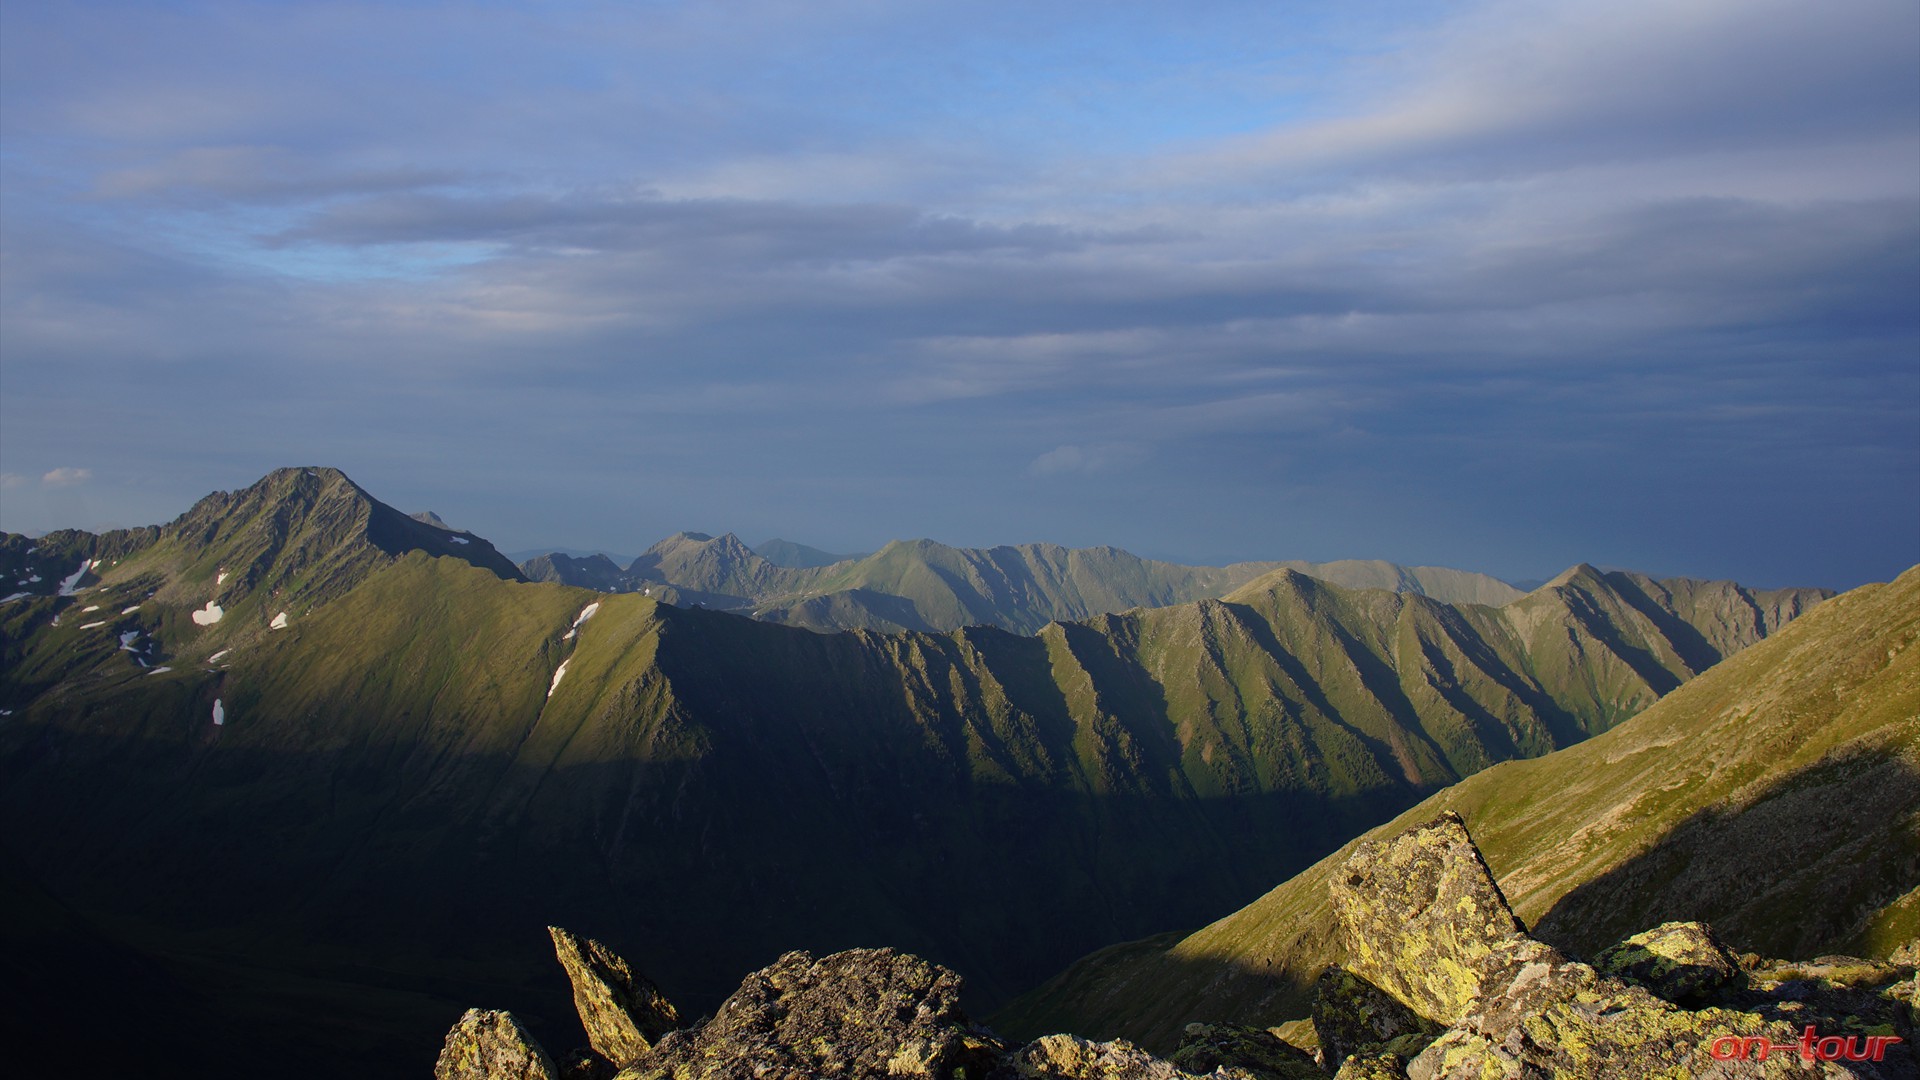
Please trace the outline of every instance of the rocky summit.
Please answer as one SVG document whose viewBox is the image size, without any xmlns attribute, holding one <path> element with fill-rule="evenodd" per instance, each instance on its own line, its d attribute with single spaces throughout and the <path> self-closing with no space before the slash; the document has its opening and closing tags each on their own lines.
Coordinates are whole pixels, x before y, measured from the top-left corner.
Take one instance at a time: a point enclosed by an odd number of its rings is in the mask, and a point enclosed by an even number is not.
<svg viewBox="0 0 1920 1080">
<path fill-rule="evenodd" d="M 1881 961 L 1832 956 L 1798 964 L 1733 954 L 1705 923 L 1668 923 L 1614 944 L 1586 963 L 1532 937 L 1510 907 L 1459 815 L 1448 813 L 1388 839 L 1360 846 L 1329 889 L 1347 962 L 1323 973 L 1313 1006 L 1313 1037 L 1296 1046 L 1281 1030 L 1192 1023 L 1177 1051 L 1164 1060 L 1128 1042 L 1054 1033 L 1016 1047 L 967 1017 L 959 1005 L 962 979 L 949 969 L 891 949 L 852 949 L 817 959 L 799 950 L 748 976 L 710 1019 L 650 1037 L 678 1014 L 642 976 L 599 943 L 553 928 L 556 950 L 576 988 L 576 1004 L 594 1054 L 569 1056 L 559 1068 L 509 1012 L 470 1010 L 452 1027 L 435 1070 L 438 1080 L 714 1080 L 911 1077 L 932 1080 L 1631 1080 L 1768 1077 L 1888 1080 L 1920 1074 L 1914 1053 L 1917 941 Z"/>
</svg>

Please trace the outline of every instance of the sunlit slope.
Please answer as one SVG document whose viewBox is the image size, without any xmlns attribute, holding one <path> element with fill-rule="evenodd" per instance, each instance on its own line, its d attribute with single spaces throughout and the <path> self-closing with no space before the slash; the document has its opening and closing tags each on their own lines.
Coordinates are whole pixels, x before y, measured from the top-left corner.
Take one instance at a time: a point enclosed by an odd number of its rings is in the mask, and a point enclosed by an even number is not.
<svg viewBox="0 0 1920 1080">
<path fill-rule="evenodd" d="M 1887 585 L 1868 586 L 1828 601 L 1771 638 L 1725 661 L 1611 732 L 1545 757 L 1496 765 L 1428 799 L 1367 836 L 1386 836 L 1449 808 L 1462 813 L 1517 911 L 1545 939 L 1580 954 L 1667 919 L 1707 918 L 1737 947 L 1785 957 L 1837 951 L 1878 954 L 1920 931 L 1920 648 L 1920 567 Z M 1357 839 L 1254 903 L 1190 936 L 1144 940 L 1093 953 L 1000 1016 L 1015 1032 L 1065 1029 L 1166 1045 L 1194 1018 L 1266 1023 L 1304 1015 L 1307 987 L 1334 955 L 1326 885 Z"/>
</svg>

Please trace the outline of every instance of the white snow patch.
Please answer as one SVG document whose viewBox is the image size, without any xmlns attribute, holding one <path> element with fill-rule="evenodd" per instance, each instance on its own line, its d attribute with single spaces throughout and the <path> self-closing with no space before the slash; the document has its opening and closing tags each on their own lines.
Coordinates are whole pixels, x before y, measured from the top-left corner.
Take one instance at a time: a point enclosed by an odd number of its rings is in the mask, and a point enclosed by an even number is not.
<svg viewBox="0 0 1920 1080">
<path fill-rule="evenodd" d="M 8 716 L 12 715 L 12 709 L 0 708 L 0 717 Z"/>
<path fill-rule="evenodd" d="M 577 616 L 572 625 L 577 628 L 596 614 L 600 607 L 600 603 L 596 601 L 587 605 Z"/>
<path fill-rule="evenodd" d="M 571 640 L 577 637 L 578 629 L 570 629 L 563 635 L 562 640 Z"/>
<path fill-rule="evenodd" d="M 212 712 L 212 717 L 214 725 L 224 725 L 225 721 L 225 711 L 221 699 L 216 699 L 213 705 Z"/>
<path fill-rule="evenodd" d="M 224 610 L 217 602 L 210 600 L 204 609 L 194 611 L 191 616 L 195 625 L 208 626 L 218 623 L 224 615 Z"/>
<path fill-rule="evenodd" d="M 449 539 L 455 543 L 464 545 L 470 542 L 467 538 L 459 536 L 450 536 Z"/>
<path fill-rule="evenodd" d="M 173 670 L 168 666 L 162 666 L 160 667 L 154 668 L 148 672 L 149 676 L 161 674 Z"/>
<path fill-rule="evenodd" d="M 43 580 L 39 574 L 34 574 L 21 583 L 37 583 Z"/>
<path fill-rule="evenodd" d="M 141 604 L 136 604 L 124 609 L 121 613 L 122 615 L 133 614 L 140 610 Z"/>
<path fill-rule="evenodd" d="M 108 625 L 103 621 L 98 621 L 80 625 L 80 629 L 89 629 L 101 627 Z"/>
<path fill-rule="evenodd" d="M 140 636 L 140 631 L 136 630 L 123 633 L 119 635 L 122 650 L 131 651 L 133 642 Z"/>
<path fill-rule="evenodd" d="M 651 596 L 651 591 L 650 587 L 648 587 L 643 589 L 643 595 Z"/>
<path fill-rule="evenodd" d="M 83 608 L 81 613 L 84 614 L 100 610 L 100 605 L 90 605 L 90 606 Z"/>
<path fill-rule="evenodd" d="M 571 658 L 570 658 L 558 667 L 553 675 L 548 695 L 549 699 L 560 683 L 564 675 Z"/>
<path fill-rule="evenodd" d="M 78 569 L 72 574 L 61 582 L 58 595 L 63 596 L 72 596 L 78 583 L 82 577 L 98 563 L 93 560 L 83 560 Z"/>
<path fill-rule="evenodd" d="M 0 603 L 9 602 L 14 600 L 31 597 L 33 594 L 25 592 L 21 592 L 12 594 L 0 599 Z"/>
<path fill-rule="evenodd" d="M 207 658 L 209 663 L 216 662 L 231 652 L 231 649 L 224 649 Z"/>
<path fill-rule="evenodd" d="M 288 612 L 282 611 L 276 615 L 269 625 L 270 629 L 277 630 L 288 628 Z"/>
<path fill-rule="evenodd" d="M 216 579 L 216 586 L 222 585 L 229 575 L 229 572 L 222 568 L 218 573 Z"/>
</svg>

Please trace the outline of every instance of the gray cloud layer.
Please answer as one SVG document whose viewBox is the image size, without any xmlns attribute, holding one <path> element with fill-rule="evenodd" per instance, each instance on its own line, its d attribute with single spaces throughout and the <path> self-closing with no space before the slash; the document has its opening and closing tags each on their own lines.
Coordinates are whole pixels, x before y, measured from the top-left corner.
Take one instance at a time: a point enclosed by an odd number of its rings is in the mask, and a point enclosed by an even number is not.
<svg viewBox="0 0 1920 1080">
<path fill-rule="evenodd" d="M 511 547 L 544 543 L 629 548 L 678 527 L 777 533 L 847 551 L 911 533 L 964 542 L 1114 543 L 1183 558 L 1376 556 L 1538 576 L 1579 558 L 1780 583 L 1847 584 L 1896 572 L 1920 555 L 1920 18 L 1901 3 L 1488 3 L 1360 18 L 1334 6 L 1281 26 L 1265 9 L 1226 7 L 1173 36 L 1146 8 L 1122 7 L 1076 51 L 1067 8 L 1009 13 L 749 5 L 727 26 L 709 8 L 565 9 L 537 28 L 504 9 L 474 17 L 294 7 L 287 28 L 227 5 L 117 12 L 126 25 L 81 51 L 79 15 L 6 13 L 5 176 L 0 453 L 14 475 L 87 462 L 102 516 L 165 517 L 194 495 L 291 461 L 337 462 L 395 501 L 420 500 Z M 9 494 L 6 528 L 47 528 L 60 507 Z M 1271 36 L 1270 56 L 1238 34 L 1236 19 Z"/>
</svg>

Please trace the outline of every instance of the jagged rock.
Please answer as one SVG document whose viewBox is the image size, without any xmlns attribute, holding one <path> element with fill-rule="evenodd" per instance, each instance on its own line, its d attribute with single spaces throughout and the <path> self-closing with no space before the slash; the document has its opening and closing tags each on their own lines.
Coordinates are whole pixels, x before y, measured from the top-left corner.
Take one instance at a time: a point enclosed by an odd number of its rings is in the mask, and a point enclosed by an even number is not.
<svg viewBox="0 0 1920 1080">
<path fill-rule="evenodd" d="M 1057 1034 L 1043 1037 L 1012 1053 L 995 1079 L 1017 1080 L 1194 1080 L 1196 1075 L 1162 1059 L 1156 1058 L 1123 1039 L 1106 1042 L 1094 1042 L 1071 1035 Z M 1250 1080 L 1253 1074 L 1235 1070 L 1217 1069 L 1201 1075 L 1209 1080 Z"/>
<path fill-rule="evenodd" d="M 957 1004 L 963 980 L 952 971 L 891 949 L 855 949 L 816 960 L 806 952 L 789 952 L 772 965 L 748 976 L 711 1019 L 697 1028 L 670 1033 L 619 1074 L 619 1080 L 698 1080 L 743 1077 L 789 1080 L 837 1077 L 893 1076 L 969 1080 L 986 1076 L 1006 1048 L 995 1037 L 970 1022 Z"/>
<path fill-rule="evenodd" d="M 548 926 L 555 952 L 571 983 L 574 1002 L 592 1050 L 617 1067 L 635 1060 L 662 1036 L 681 1026 L 677 1010 L 651 982 L 633 970 L 625 960 L 596 940 L 582 937 L 558 927 Z"/>
<path fill-rule="evenodd" d="M 1457 1025 L 1484 995 L 1483 990 L 1512 964 L 1513 954 L 1527 939 L 1458 815 L 1450 812 L 1389 840 L 1361 846 L 1331 883 L 1330 898 L 1347 953 L 1349 969 L 1432 1021 Z"/>
<path fill-rule="evenodd" d="M 1207 1073 L 1224 1067 L 1244 1073 L 1254 1080 L 1324 1080 L 1324 1075 L 1311 1055 L 1266 1029 L 1231 1025 L 1194 1023 L 1186 1026 L 1180 1046 L 1167 1060 L 1177 1067 L 1191 1073 Z"/>
<path fill-rule="evenodd" d="M 511 1013 L 503 1011 L 470 1009 L 460 1018 L 449 1032 L 435 1066 L 435 1080 L 558 1080 L 558 1072 L 547 1054 Z"/>
<path fill-rule="evenodd" d="M 1384 1052 L 1380 1053 L 1360 1053 L 1346 1059 L 1335 1074 L 1334 1080 L 1408 1080 L 1405 1058 L 1393 1053 Z"/>
<path fill-rule="evenodd" d="M 1336 965 L 1323 972 L 1316 986 L 1311 1016 L 1326 1067 L 1338 1070 L 1348 1058 L 1356 1055 L 1373 1056 L 1387 1052 L 1403 1062 L 1418 1054 L 1443 1029 L 1421 1017 L 1370 982 Z"/>
<path fill-rule="evenodd" d="M 1720 990 L 1736 985 L 1744 978 L 1738 961 L 1707 924 L 1700 922 L 1670 922 L 1634 935 L 1600 952 L 1592 961 L 1598 972 L 1641 986 L 1665 1000 L 1683 1004 L 1703 1002 Z"/>
<path fill-rule="evenodd" d="M 1791 1044 L 1801 1035 L 1783 1023 L 1750 1013 L 1716 1008 L 1687 1011 L 1576 961 L 1525 935 L 1458 816 L 1449 814 L 1398 836 L 1359 848 L 1333 882 L 1333 905 L 1354 971 L 1416 1012 L 1451 1028 L 1406 1064 L 1410 1080 L 1481 1080 L 1488 1077 L 1560 1077 L 1593 1080 L 1663 1077 L 1825 1076 L 1820 1064 L 1792 1059 L 1721 1061 L 1709 1056 L 1716 1038 L 1743 1035 Z"/>
</svg>

